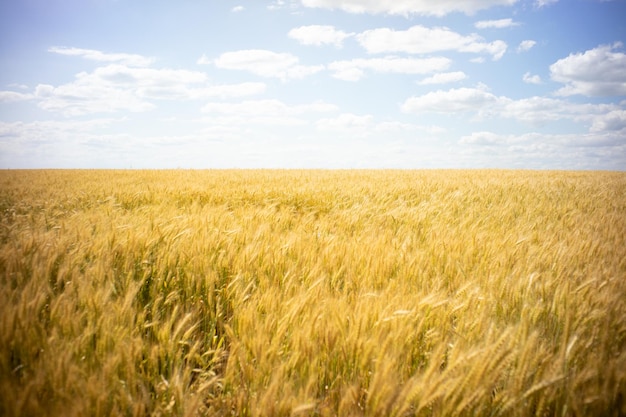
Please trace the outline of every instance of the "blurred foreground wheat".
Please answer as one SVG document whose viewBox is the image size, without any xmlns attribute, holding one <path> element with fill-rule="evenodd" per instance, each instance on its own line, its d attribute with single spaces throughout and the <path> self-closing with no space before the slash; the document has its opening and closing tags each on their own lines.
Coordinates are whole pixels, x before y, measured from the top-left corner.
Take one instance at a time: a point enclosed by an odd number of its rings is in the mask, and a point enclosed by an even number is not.
<svg viewBox="0 0 626 417">
<path fill-rule="evenodd" d="M 626 173 L 596 172 L 434 171 L 3 171 L 0 178 L 0 416 L 210 415 L 433 416 L 575 416 L 626 415 Z"/>
</svg>

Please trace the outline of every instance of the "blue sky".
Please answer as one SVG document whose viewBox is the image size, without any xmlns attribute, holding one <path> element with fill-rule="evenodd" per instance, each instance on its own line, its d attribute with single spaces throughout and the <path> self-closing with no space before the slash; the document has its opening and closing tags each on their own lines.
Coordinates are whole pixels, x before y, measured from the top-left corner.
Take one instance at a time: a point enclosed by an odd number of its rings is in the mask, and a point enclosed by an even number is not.
<svg viewBox="0 0 626 417">
<path fill-rule="evenodd" d="M 571 0 L 274 0 L 24 0 L 0 2 L 0 168 L 493 168 L 626 170 L 626 0 Z"/>
</svg>

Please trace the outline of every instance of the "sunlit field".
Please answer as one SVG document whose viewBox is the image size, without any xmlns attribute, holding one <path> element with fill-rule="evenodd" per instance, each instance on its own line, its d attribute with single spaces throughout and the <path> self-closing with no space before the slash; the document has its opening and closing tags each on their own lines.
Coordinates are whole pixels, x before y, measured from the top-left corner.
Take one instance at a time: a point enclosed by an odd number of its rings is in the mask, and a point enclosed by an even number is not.
<svg viewBox="0 0 626 417">
<path fill-rule="evenodd" d="M 294 416 L 626 416 L 626 173 L 596 172 L 471 171 L 181 171 L 41 171 L 0 171 L 0 416 Z"/>
</svg>

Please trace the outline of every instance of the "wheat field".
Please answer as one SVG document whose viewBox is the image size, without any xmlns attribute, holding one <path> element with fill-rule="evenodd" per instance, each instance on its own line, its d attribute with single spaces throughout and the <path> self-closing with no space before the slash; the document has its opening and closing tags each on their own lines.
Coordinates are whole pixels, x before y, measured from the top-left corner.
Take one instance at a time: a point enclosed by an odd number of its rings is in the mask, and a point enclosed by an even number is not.
<svg viewBox="0 0 626 417">
<path fill-rule="evenodd" d="M 326 171 L 322 170 L 126 171 L 0 171 L 0 415 L 5 416 L 560 416 L 626 416 L 626 174 L 617 172 L 452 171 Z"/>
</svg>

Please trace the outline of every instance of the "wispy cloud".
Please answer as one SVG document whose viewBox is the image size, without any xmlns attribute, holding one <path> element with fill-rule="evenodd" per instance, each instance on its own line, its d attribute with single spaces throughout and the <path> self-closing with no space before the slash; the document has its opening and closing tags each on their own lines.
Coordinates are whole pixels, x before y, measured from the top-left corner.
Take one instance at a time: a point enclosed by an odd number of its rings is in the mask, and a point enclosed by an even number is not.
<svg viewBox="0 0 626 417">
<path fill-rule="evenodd" d="M 476 28 L 481 29 L 494 28 L 499 29 L 503 28 L 519 26 L 520 25 L 518 22 L 514 22 L 511 18 L 504 18 L 506 19 L 490 20 L 484 20 L 476 22 L 474 25 Z"/>
<path fill-rule="evenodd" d="M 558 2 L 560 0 L 535 0 L 534 2 L 534 6 L 538 8 L 541 8 Z"/>
<path fill-rule="evenodd" d="M 24 93 L 12 91 L 0 91 L 0 102 L 8 102 L 6 103 L 24 101 L 29 100 L 34 98 L 34 95 L 29 93 Z"/>
<path fill-rule="evenodd" d="M 267 7 L 268 10 L 273 11 L 282 10 L 286 9 L 290 10 L 292 14 L 299 14 L 298 10 L 300 6 L 298 0 L 273 0 Z"/>
<path fill-rule="evenodd" d="M 151 58 L 136 54 L 118 53 L 106 53 L 98 50 L 84 49 L 72 47 L 51 47 L 47 51 L 54 53 L 71 56 L 78 56 L 90 60 L 102 62 L 113 62 L 131 66 L 143 67 L 151 65 L 155 60 Z"/>
<path fill-rule="evenodd" d="M 250 50 L 242 50 L 224 53 L 214 60 L 212 62 L 216 67 L 226 69 L 247 71 L 263 77 L 274 78 L 278 78 L 283 80 L 294 79 L 300 79 L 316 73 L 324 69 L 323 65 L 309 66 L 299 65 L 299 58 L 294 55 L 287 53 L 279 53 L 267 50 L 255 49 Z M 204 63 L 208 61 L 201 58 L 199 62 Z"/>
<path fill-rule="evenodd" d="M 493 105 L 498 102 L 499 98 L 484 89 L 474 88 L 460 88 L 446 91 L 442 90 L 427 93 L 421 96 L 416 96 L 408 98 L 401 107 L 402 111 L 406 113 L 420 113 L 424 112 L 447 113 L 478 112 L 488 106 Z"/>
<path fill-rule="evenodd" d="M 421 80 L 418 84 L 423 85 L 445 84 L 450 83 L 457 82 L 463 80 L 467 78 L 467 76 L 464 72 L 460 71 L 450 72 L 434 74 L 433 76 Z"/>
<path fill-rule="evenodd" d="M 521 41 L 517 48 L 517 52 L 519 53 L 528 51 L 536 45 L 536 41 L 532 40 L 524 40 L 522 41 Z"/>
<path fill-rule="evenodd" d="M 421 74 L 425 74 L 444 70 L 448 68 L 452 62 L 450 59 L 443 57 L 421 58 L 403 58 L 391 56 L 383 58 L 359 59 L 336 61 L 329 64 L 328 69 L 334 72 L 333 77 L 348 81 L 357 81 L 364 76 L 366 70 L 382 73 Z"/>
<path fill-rule="evenodd" d="M 542 82 L 541 77 L 538 75 L 531 75 L 531 73 L 530 72 L 526 72 L 523 76 L 522 80 L 526 83 L 531 84 L 541 84 Z"/>
</svg>

